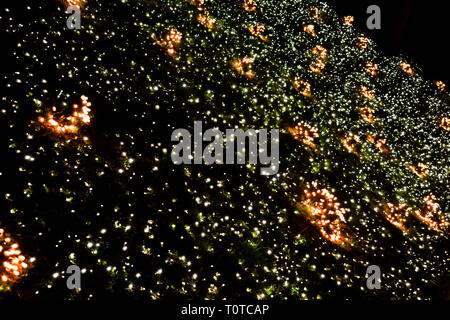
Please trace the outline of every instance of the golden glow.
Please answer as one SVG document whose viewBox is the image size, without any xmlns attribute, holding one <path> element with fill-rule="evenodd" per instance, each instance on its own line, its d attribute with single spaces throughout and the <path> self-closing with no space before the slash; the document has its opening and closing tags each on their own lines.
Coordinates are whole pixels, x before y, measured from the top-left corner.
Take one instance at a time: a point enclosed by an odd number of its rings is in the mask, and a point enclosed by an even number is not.
<svg viewBox="0 0 450 320">
<path fill-rule="evenodd" d="M 23 276 L 25 272 L 28 267 L 25 256 L 20 251 L 18 243 L 13 242 L 11 237 L 5 233 L 4 229 L 0 229 L 0 263 L 1 261 L 0 270 L 0 284 L 12 282 L 16 281 L 19 277 Z"/>
<path fill-rule="evenodd" d="M 199 14 L 197 17 L 197 21 L 199 22 L 206 27 L 210 29 L 211 29 L 214 27 L 215 23 L 216 20 L 213 18 L 211 18 L 207 15 Z"/>
<path fill-rule="evenodd" d="M 243 4 L 243 8 L 247 11 L 249 12 L 256 11 L 257 7 L 256 1 L 252 0 L 244 0 Z"/>
<path fill-rule="evenodd" d="M 181 43 L 182 38 L 183 34 L 179 31 L 175 29 L 171 29 L 169 32 L 162 41 L 157 40 L 156 43 L 165 49 L 166 49 L 168 54 L 172 56 L 176 54 L 176 47 L 180 45 Z"/>
<path fill-rule="evenodd" d="M 311 7 L 308 12 L 309 12 L 310 15 L 315 19 L 320 19 L 319 13 L 319 9 L 316 7 Z"/>
<path fill-rule="evenodd" d="M 365 71 L 374 76 L 378 75 L 377 74 L 378 66 L 377 64 L 374 64 L 370 62 L 366 64 Z"/>
<path fill-rule="evenodd" d="M 253 64 L 255 60 L 253 57 L 247 57 L 240 60 L 236 60 L 232 62 L 233 67 L 234 67 L 239 74 L 244 75 L 252 79 L 255 75 L 253 71 L 251 69 L 251 64 Z"/>
<path fill-rule="evenodd" d="M 445 91 L 446 85 L 444 82 L 440 81 L 436 81 L 435 83 L 441 91 Z"/>
<path fill-rule="evenodd" d="M 362 48 L 363 49 L 367 49 L 369 44 L 371 43 L 371 40 L 365 37 L 359 37 L 356 42 L 356 45 Z"/>
<path fill-rule="evenodd" d="M 318 59 L 314 65 L 310 66 L 310 69 L 315 73 L 321 74 L 323 69 L 325 68 L 325 63 L 327 60 L 327 50 L 323 47 L 319 45 L 316 46 L 316 47 L 312 49 L 313 54 L 317 55 Z"/>
<path fill-rule="evenodd" d="M 345 210 L 338 201 L 337 197 L 332 194 L 327 188 L 319 188 L 317 182 L 308 183 L 304 192 L 304 199 L 298 207 L 301 211 L 306 213 L 306 217 L 310 222 L 312 224 L 318 227 L 320 232 L 324 238 L 336 244 L 342 244 L 348 240 L 344 233 L 345 219 Z"/>
<path fill-rule="evenodd" d="M 366 87 L 363 86 L 361 89 L 361 94 L 367 98 L 368 99 L 372 101 L 374 100 L 375 90 L 370 90 Z"/>
<path fill-rule="evenodd" d="M 388 153 L 388 150 L 386 146 L 386 139 L 382 139 L 377 137 L 377 135 L 372 135 L 368 134 L 367 136 L 367 140 L 371 142 L 378 150 L 384 153 Z"/>
<path fill-rule="evenodd" d="M 426 177 L 427 176 L 429 171 L 427 166 L 426 165 L 422 163 L 418 163 L 418 165 L 416 166 L 410 166 L 409 169 L 416 175 L 420 178 L 422 179 Z"/>
<path fill-rule="evenodd" d="M 51 114 L 46 118 L 41 116 L 37 119 L 42 125 L 48 128 L 54 132 L 60 134 L 71 134 L 76 133 L 79 129 L 81 125 L 86 125 L 90 124 L 91 120 L 90 111 L 91 113 L 91 104 L 88 100 L 88 97 L 83 95 L 81 98 L 82 103 L 81 108 L 76 104 L 72 105 L 74 110 L 72 116 L 67 117 L 61 116 L 56 118 L 55 115 Z M 56 112 L 56 108 L 54 106 L 51 111 Z"/>
<path fill-rule="evenodd" d="M 268 42 L 269 40 L 263 34 L 265 31 L 265 26 L 261 24 L 257 25 L 249 26 L 248 29 L 252 35 L 253 35 L 260 38 L 263 41 Z"/>
<path fill-rule="evenodd" d="M 385 206 L 384 216 L 391 224 L 400 229 L 403 231 L 407 231 L 406 230 L 405 224 L 410 214 L 411 210 L 406 204 L 401 204 L 397 206 L 391 203 L 386 203 Z"/>
<path fill-rule="evenodd" d="M 344 24 L 348 25 L 349 26 L 353 26 L 354 18 L 353 16 L 345 16 L 344 19 Z"/>
<path fill-rule="evenodd" d="M 410 64 L 405 62 L 402 62 L 400 65 L 402 70 L 408 74 L 413 75 L 414 73 Z"/>
<path fill-rule="evenodd" d="M 440 205 L 436 202 L 436 198 L 432 193 L 424 198 L 424 201 L 427 207 L 423 210 L 415 210 L 415 214 L 418 219 L 424 223 L 431 229 L 438 232 L 442 232 L 450 226 L 450 224 L 447 220 L 444 214 L 440 211 Z"/>
<path fill-rule="evenodd" d="M 440 125 L 444 130 L 449 131 L 450 131 L 450 118 L 446 117 L 443 117 L 441 120 Z"/>
<path fill-rule="evenodd" d="M 372 108 L 368 107 L 362 107 L 364 108 L 360 108 L 360 114 L 362 118 L 365 122 L 372 123 L 370 124 L 374 123 L 374 119 L 373 115 L 375 112 Z"/>
<path fill-rule="evenodd" d="M 342 142 L 344 146 L 347 150 L 348 152 L 353 153 L 357 155 L 359 155 L 359 154 L 356 150 L 356 146 L 359 142 L 360 144 L 360 137 L 351 133 L 348 136 L 342 139 Z"/>
<path fill-rule="evenodd" d="M 288 126 L 288 130 L 293 137 L 297 140 L 312 148 L 316 148 L 316 146 L 314 142 L 315 138 L 319 137 L 317 130 L 313 127 L 306 123 L 306 122 L 303 121 L 297 125 L 293 128 Z"/>
<path fill-rule="evenodd" d="M 303 95 L 307 97 L 310 97 L 311 95 L 311 86 L 308 82 L 301 80 L 301 78 L 300 77 L 296 77 L 293 82 L 293 85 L 295 89 Z"/>
<path fill-rule="evenodd" d="M 309 34 L 314 37 L 316 37 L 315 26 L 312 24 L 308 24 L 310 25 L 306 25 L 303 27 L 303 31 Z"/>
</svg>

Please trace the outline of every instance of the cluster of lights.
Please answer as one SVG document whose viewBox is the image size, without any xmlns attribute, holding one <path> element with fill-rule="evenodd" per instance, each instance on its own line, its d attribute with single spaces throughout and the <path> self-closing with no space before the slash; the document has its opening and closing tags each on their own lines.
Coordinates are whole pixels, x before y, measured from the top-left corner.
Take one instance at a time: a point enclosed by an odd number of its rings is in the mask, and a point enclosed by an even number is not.
<svg viewBox="0 0 450 320">
<path fill-rule="evenodd" d="M 306 210 L 306 217 L 310 222 L 312 224 L 318 227 L 323 237 L 328 240 L 336 244 L 342 244 L 349 240 L 345 235 L 344 231 L 346 210 L 342 208 L 336 196 L 327 189 L 319 187 L 317 182 L 307 183 L 304 193 L 305 198 L 302 202 L 302 204 Z"/>
<path fill-rule="evenodd" d="M 351 133 L 349 135 L 342 139 L 342 142 L 346 150 L 351 153 L 356 153 L 354 154 L 359 155 L 356 148 L 358 143 L 360 143 L 360 137 Z"/>
<path fill-rule="evenodd" d="M 253 71 L 251 70 L 251 66 L 254 62 L 256 60 L 252 57 L 245 57 L 245 58 L 233 61 L 232 64 L 235 69 L 240 75 L 244 75 L 248 77 L 249 78 L 253 78 L 255 75 Z"/>
<path fill-rule="evenodd" d="M 368 38 L 364 37 L 359 37 L 356 42 L 356 45 L 363 49 L 367 49 L 371 42 L 372 41 Z"/>
<path fill-rule="evenodd" d="M 413 75 L 414 73 L 414 72 L 410 64 L 406 62 L 402 62 L 400 65 L 401 69 L 405 72 L 410 75 Z"/>
<path fill-rule="evenodd" d="M 255 0 L 244 0 L 242 4 L 243 7 L 246 11 L 251 12 L 256 11 L 257 9 L 257 4 Z"/>
<path fill-rule="evenodd" d="M 63 116 L 57 117 L 53 114 L 49 115 L 46 117 L 39 117 L 38 119 L 41 124 L 46 127 L 59 134 L 76 133 L 82 125 L 90 124 L 91 120 L 91 115 L 90 117 L 91 109 L 91 104 L 88 100 L 88 97 L 83 95 L 81 99 L 82 104 L 80 109 L 77 104 L 72 105 L 74 110 L 72 115 L 68 117 Z M 51 111 L 56 112 L 56 107 L 53 107 Z"/>
<path fill-rule="evenodd" d="M 446 85 L 443 81 L 436 81 L 435 83 L 438 88 L 442 91 L 445 91 Z"/>
<path fill-rule="evenodd" d="M 421 179 L 425 178 L 428 174 L 429 170 L 428 166 L 422 163 L 418 163 L 417 166 L 411 166 L 409 167 L 411 171 Z"/>
<path fill-rule="evenodd" d="M 365 71 L 372 75 L 372 76 L 376 76 L 377 75 L 378 65 L 371 62 L 367 63 L 365 67 Z"/>
<path fill-rule="evenodd" d="M 175 29 L 170 29 L 169 33 L 167 34 L 163 40 L 156 40 L 156 43 L 166 50 L 168 54 L 172 56 L 176 54 L 177 52 L 176 50 L 181 43 L 183 35 L 182 32 L 179 31 Z"/>
<path fill-rule="evenodd" d="M 323 69 L 325 68 L 325 64 L 327 60 L 327 50 L 323 47 L 319 45 L 316 46 L 316 47 L 312 49 L 313 54 L 317 55 L 319 57 L 314 65 L 310 66 L 312 72 L 321 74 Z"/>
<path fill-rule="evenodd" d="M 267 42 L 269 41 L 268 38 L 263 35 L 263 34 L 265 31 L 265 26 L 261 24 L 256 24 L 258 25 L 253 25 L 248 27 L 248 29 L 252 35 L 253 35 L 261 39 L 262 41 Z"/>
<path fill-rule="evenodd" d="M 374 100 L 375 96 L 375 91 L 374 89 L 370 90 L 370 89 L 364 86 L 361 89 L 361 94 L 368 99 L 372 101 Z"/>
<path fill-rule="evenodd" d="M 384 153 L 388 153 L 389 150 L 387 149 L 386 144 L 386 139 L 382 138 L 380 138 L 375 134 L 367 134 L 367 140 L 373 144 L 378 150 Z"/>
<path fill-rule="evenodd" d="M 443 117 L 440 122 L 440 125 L 444 130 L 449 131 L 450 131 L 450 118 L 448 117 Z"/>
<path fill-rule="evenodd" d="M 215 28 L 214 27 L 216 19 L 210 17 L 207 15 L 199 14 L 197 17 L 197 19 L 199 22 L 200 23 L 209 29 Z"/>
<path fill-rule="evenodd" d="M 289 127 L 288 130 L 293 137 L 297 140 L 312 148 L 316 148 L 316 144 L 314 142 L 315 139 L 319 137 L 319 135 L 316 128 L 313 127 L 306 123 L 307 122 L 302 121 L 294 127 Z"/>
<path fill-rule="evenodd" d="M 303 80 L 300 77 L 296 77 L 293 82 L 293 85 L 296 90 L 304 96 L 306 97 L 310 97 L 311 95 L 311 84 Z"/>
<path fill-rule="evenodd" d="M 16 281 L 19 277 L 23 275 L 28 267 L 25 256 L 20 251 L 18 243 L 14 243 L 11 237 L 7 234 L 6 234 L 5 230 L 0 228 L 0 286 L 3 282 L 3 284 Z"/>
<path fill-rule="evenodd" d="M 405 225 L 411 212 L 411 209 L 405 204 L 395 205 L 391 203 L 387 203 L 383 206 L 385 206 L 384 215 L 387 220 L 393 225 L 403 231 L 406 231 L 406 227 Z"/>
<path fill-rule="evenodd" d="M 344 19 L 344 23 L 345 25 L 353 27 L 354 19 L 354 17 L 352 16 L 345 16 Z"/>
<path fill-rule="evenodd" d="M 360 114 L 363 120 L 368 123 L 374 123 L 374 116 L 373 116 L 375 112 L 376 111 L 369 107 L 363 107 L 361 108 L 360 109 Z"/>
<path fill-rule="evenodd" d="M 303 27 L 303 31 L 307 33 L 313 37 L 316 37 L 315 26 L 312 24 L 308 24 Z"/>
<path fill-rule="evenodd" d="M 444 232 L 450 225 L 449 220 L 448 222 L 445 216 L 441 211 L 439 203 L 436 202 L 436 198 L 432 193 L 424 198 L 424 201 L 426 205 L 426 208 L 422 210 L 416 210 L 415 213 L 417 218 L 424 223 L 431 229 L 437 232 Z"/>
</svg>

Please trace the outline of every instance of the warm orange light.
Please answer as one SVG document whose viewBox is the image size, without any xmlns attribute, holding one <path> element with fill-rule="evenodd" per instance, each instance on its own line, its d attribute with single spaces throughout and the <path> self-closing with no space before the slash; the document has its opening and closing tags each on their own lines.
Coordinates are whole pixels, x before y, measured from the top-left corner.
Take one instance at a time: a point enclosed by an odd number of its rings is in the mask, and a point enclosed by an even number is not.
<svg viewBox="0 0 450 320">
<path fill-rule="evenodd" d="M 378 66 L 377 64 L 374 64 L 370 62 L 366 64 L 365 71 L 374 76 L 378 75 L 377 74 Z"/>
<path fill-rule="evenodd" d="M 25 256 L 21 254 L 18 243 L 13 243 L 11 238 L 6 233 L 4 229 L 0 229 L 0 278 L 3 283 L 7 283 L 16 281 L 19 277 L 23 275 L 28 267 Z"/>
<path fill-rule="evenodd" d="M 446 85 L 444 82 L 440 81 L 436 81 L 435 83 L 441 91 L 445 91 Z"/>
<path fill-rule="evenodd" d="M 348 25 L 349 26 L 353 26 L 354 18 L 353 16 L 345 16 L 344 19 L 344 24 Z"/>
<path fill-rule="evenodd" d="M 368 99 L 372 101 L 374 100 L 375 92 L 375 90 L 370 90 L 366 87 L 363 86 L 361 89 L 361 94 Z"/>
<path fill-rule="evenodd" d="M 182 38 L 183 34 L 179 31 L 175 29 L 171 29 L 169 32 L 162 41 L 158 40 L 155 42 L 159 45 L 165 49 L 166 49 L 168 54 L 172 56 L 176 54 L 176 49 L 181 43 Z"/>
<path fill-rule="evenodd" d="M 424 223 L 431 229 L 438 232 L 444 232 L 444 230 L 450 226 L 450 224 L 447 220 L 445 216 L 440 209 L 440 205 L 436 202 L 436 198 L 432 193 L 424 198 L 424 200 L 426 207 L 425 209 L 415 211 L 415 214 L 418 219 Z"/>
<path fill-rule="evenodd" d="M 384 204 L 385 208 L 384 215 L 387 220 L 393 225 L 403 231 L 407 231 L 406 230 L 405 224 L 411 212 L 411 208 L 410 208 L 405 204 L 401 204 L 397 206 L 391 203 Z"/>
<path fill-rule="evenodd" d="M 356 149 L 357 144 L 360 143 L 360 137 L 351 133 L 348 136 L 342 139 L 342 142 L 347 151 L 351 153 L 356 153 L 354 154 L 359 155 Z"/>
<path fill-rule="evenodd" d="M 450 118 L 448 117 L 443 117 L 441 120 L 440 125 L 444 130 L 449 131 L 450 131 Z"/>
<path fill-rule="evenodd" d="M 355 44 L 363 49 L 367 49 L 369 45 L 371 42 L 371 40 L 365 37 L 359 37 L 356 42 L 357 43 Z"/>
<path fill-rule="evenodd" d="M 414 73 L 410 64 L 405 62 L 402 62 L 400 65 L 402 70 L 408 74 L 413 75 Z"/>
<path fill-rule="evenodd" d="M 314 37 L 316 37 L 315 26 L 312 24 L 308 24 L 310 25 L 306 25 L 303 27 L 303 31 L 309 34 Z"/>
<path fill-rule="evenodd" d="M 427 166 L 426 165 L 422 163 L 418 163 L 418 165 L 416 166 L 410 166 L 409 169 L 416 175 L 420 178 L 422 179 L 426 177 L 427 176 L 429 171 Z"/>
<path fill-rule="evenodd" d="M 382 139 L 377 137 L 377 135 L 372 135 L 368 134 L 367 136 L 367 140 L 371 142 L 378 150 L 384 153 L 388 153 L 388 150 L 386 146 L 386 139 Z"/>
<path fill-rule="evenodd" d="M 213 18 L 211 18 L 207 15 L 199 14 L 197 17 L 197 22 L 198 20 L 201 24 L 209 29 L 211 29 L 214 27 L 215 23 L 216 20 Z"/>
<path fill-rule="evenodd" d="M 311 95 L 311 86 L 308 82 L 301 80 L 301 78 L 300 77 L 296 77 L 293 82 L 293 85 L 295 89 L 303 95 L 307 97 L 310 97 Z"/>
<path fill-rule="evenodd" d="M 328 189 L 319 187 L 317 182 L 308 183 L 304 191 L 304 200 L 298 206 L 310 223 L 318 227 L 320 232 L 324 238 L 336 244 L 343 244 L 349 240 L 344 233 L 345 222 L 345 210 L 338 201 L 337 197 L 332 194 Z"/>
<path fill-rule="evenodd" d="M 319 9 L 316 7 L 311 7 L 308 12 L 309 12 L 310 15 L 315 19 L 320 19 L 319 13 Z"/>
<path fill-rule="evenodd" d="M 256 1 L 252 0 L 244 0 L 243 5 L 243 7 L 246 11 L 251 12 L 256 11 L 257 7 Z"/>
<path fill-rule="evenodd" d="M 267 39 L 263 34 L 265 31 L 265 26 L 261 24 L 257 25 L 249 26 L 248 29 L 252 35 L 256 36 L 257 37 L 266 42 L 268 41 L 268 37 Z"/>
<path fill-rule="evenodd" d="M 373 115 L 375 112 L 372 108 L 368 107 L 362 107 L 364 108 L 360 108 L 360 114 L 362 118 L 365 122 L 372 123 L 370 124 L 374 123 L 374 119 Z"/>
<path fill-rule="evenodd" d="M 319 45 L 316 46 L 316 47 L 312 49 L 313 54 L 317 55 L 318 57 L 318 59 L 314 65 L 310 66 L 310 69 L 315 73 L 316 73 L 320 74 L 325 67 L 325 63 L 327 60 L 327 50 L 323 47 Z"/>
<path fill-rule="evenodd" d="M 255 59 L 252 57 L 245 57 L 245 58 L 238 60 L 234 60 L 232 63 L 233 66 L 239 74 L 244 75 L 252 79 L 255 75 L 251 69 L 251 65 L 254 63 Z"/>
<path fill-rule="evenodd" d="M 307 122 L 302 121 L 294 127 L 288 127 L 288 130 L 293 137 L 297 140 L 312 148 L 316 148 L 316 146 L 314 142 L 315 138 L 318 138 L 319 136 L 316 128 L 313 127 L 306 123 Z"/>
</svg>

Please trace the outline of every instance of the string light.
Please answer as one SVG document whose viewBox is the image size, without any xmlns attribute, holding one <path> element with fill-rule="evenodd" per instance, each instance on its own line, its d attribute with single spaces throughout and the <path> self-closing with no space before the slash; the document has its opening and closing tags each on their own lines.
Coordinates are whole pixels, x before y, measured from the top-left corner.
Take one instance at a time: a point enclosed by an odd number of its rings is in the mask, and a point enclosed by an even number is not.
<svg viewBox="0 0 450 320">
<path fill-rule="evenodd" d="M 307 97 L 310 97 L 311 95 L 311 86 L 308 82 L 304 81 L 299 77 L 296 77 L 293 82 L 293 85 L 295 89 L 303 95 Z"/>
<path fill-rule="evenodd" d="M 252 57 L 245 57 L 245 58 L 238 60 L 233 61 L 232 64 L 233 66 L 239 74 L 247 76 L 249 78 L 253 78 L 255 75 L 253 71 L 251 70 L 251 66 L 254 62 L 256 60 Z"/>
<path fill-rule="evenodd" d="M 367 63 L 365 67 L 365 71 L 372 75 L 372 76 L 376 76 L 377 75 L 378 65 L 370 62 L 368 63 Z"/>
<path fill-rule="evenodd" d="M 353 27 L 354 17 L 352 16 L 345 16 L 344 19 L 344 24 L 349 26 L 352 27 Z"/>
<path fill-rule="evenodd" d="M 406 62 L 402 62 L 400 65 L 402 70 L 408 74 L 413 75 L 414 73 L 412 68 L 410 64 Z"/>
<path fill-rule="evenodd" d="M 72 116 L 67 117 L 63 116 L 56 117 L 53 113 L 47 117 L 39 117 L 38 120 L 42 125 L 50 129 L 54 132 L 60 134 L 72 134 L 77 132 L 82 125 L 86 125 L 90 124 L 91 120 L 91 104 L 88 100 L 88 97 L 83 95 L 81 98 L 82 105 L 81 106 L 81 110 L 79 110 L 79 106 L 76 104 L 73 105 L 73 112 Z M 56 108 L 54 107 L 51 109 L 56 113 Z"/>
<path fill-rule="evenodd" d="M 449 131 L 450 131 L 450 118 L 448 117 L 443 117 L 441 120 L 440 125 L 444 130 Z"/>
<path fill-rule="evenodd" d="M 360 143 L 360 137 L 351 133 L 348 136 L 342 139 L 342 142 L 347 151 L 351 153 L 356 153 L 354 154 L 358 155 L 360 154 L 356 151 L 356 147 L 358 143 Z"/>
<path fill-rule="evenodd" d="M 411 212 L 411 208 L 410 208 L 405 204 L 401 204 L 397 206 L 391 203 L 386 203 L 385 206 L 384 216 L 391 224 L 403 231 L 406 231 L 405 223 L 406 223 L 409 216 Z"/>
<path fill-rule="evenodd" d="M 165 36 L 165 39 L 161 41 L 157 40 L 156 43 L 165 49 L 166 49 L 168 54 L 172 56 L 176 54 L 176 49 L 181 43 L 181 41 L 183 36 L 182 32 L 179 31 L 175 29 L 170 29 L 169 33 Z"/>
<path fill-rule="evenodd" d="M 435 83 L 438 88 L 442 91 L 445 91 L 446 85 L 444 82 L 440 81 L 436 81 Z"/>
<path fill-rule="evenodd" d="M 306 25 L 303 27 L 303 31 L 309 34 L 314 37 L 316 37 L 315 26 L 312 24 L 308 24 L 310 25 Z"/>
<path fill-rule="evenodd" d="M 430 194 L 423 199 L 426 205 L 426 208 L 422 210 L 416 210 L 415 213 L 417 218 L 424 223 L 431 229 L 438 232 L 444 232 L 444 230 L 450 226 L 450 224 L 447 220 L 444 214 L 441 212 L 439 203 L 436 202 L 436 197 L 432 194 Z"/>
<path fill-rule="evenodd" d="M 297 140 L 312 148 L 316 148 L 316 146 L 314 142 L 315 139 L 319 137 L 319 135 L 316 128 L 313 127 L 306 123 L 307 122 L 302 121 L 293 128 L 289 126 L 288 130 L 293 137 Z"/>
<path fill-rule="evenodd" d="M 385 147 L 386 141 L 386 139 L 384 139 L 378 138 L 376 134 L 374 135 L 367 134 L 367 140 L 371 142 L 378 150 L 384 153 L 388 153 L 388 150 L 386 146 Z"/>
<path fill-rule="evenodd" d="M 5 230 L 0 228 L 0 263 L 1 261 L 0 270 L 0 284 L 8 284 L 15 281 L 20 277 L 23 276 L 28 267 L 25 256 L 21 252 L 18 243 L 13 242 L 12 238 L 7 234 L 6 234 Z"/>
<path fill-rule="evenodd" d="M 210 17 L 207 15 L 200 14 L 197 16 L 197 20 L 203 25 L 209 29 L 211 29 L 214 27 L 216 19 Z"/>
<path fill-rule="evenodd" d="M 344 234 L 345 218 L 346 211 L 338 201 L 337 197 L 332 194 L 327 188 L 319 188 L 317 181 L 316 182 L 308 183 L 304 191 L 304 199 L 299 207 L 300 211 L 305 212 L 305 216 L 310 222 L 312 224 L 318 227 L 320 232 L 324 238 L 336 244 L 342 244 L 349 240 Z"/>
<path fill-rule="evenodd" d="M 252 35 L 253 35 L 261 39 L 262 41 L 266 42 L 270 41 L 262 34 L 265 32 L 265 26 L 261 24 L 257 25 L 253 25 L 248 27 L 248 29 Z"/>
<path fill-rule="evenodd" d="M 361 89 L 361 94 L 368 99 L 372 101 L 374 100 L 375 90 L 370 90 L 366 87 L 364 85 Z"/>
<path fill-rule="evenodd" d="M 365 37 L 359 37 L 356 42 L 356 45 L 363 49 L 367 49 L 369 45 L 371 42 L 371 40 Z"/>
<path fill-rule="evenodd" d="M 373 115 L 375 112 L 372 108 L 368 107 L 363 107 L 361 108 L 360 109 L 360 114 L 362 118 L 365 122 L 372 123 L 370 124 L 374 123 L 374 119 Z"/>
<path fill-rule="evenodd" d="M 428 174 L 428 166 L 422 163 L 418 163 L 418 165 L 416 166 L 411 166 L 409 167 L 412 172 L 420 178 L 422 179 L 426 177 Z"/>
<path fill-rule="evenodd" d="M 257 10 L 257 4 L 255 0 L 244 0 L 243 5 L 244 9 L 249 12 L 252 12 Z"/>
</svg>

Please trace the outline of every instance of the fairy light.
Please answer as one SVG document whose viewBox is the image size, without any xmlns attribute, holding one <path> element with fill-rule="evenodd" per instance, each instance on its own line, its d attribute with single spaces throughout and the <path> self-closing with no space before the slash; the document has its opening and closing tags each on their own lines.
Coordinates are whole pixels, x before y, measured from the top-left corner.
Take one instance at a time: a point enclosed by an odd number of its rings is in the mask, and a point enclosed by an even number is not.
<svg viewBox="0 0 450 320">
<path fill-rule="evenodd" d="M 308 11 L 309 14 L 315 19 L 320 19 L 319 13 L 319 9 L 316 7 L 311 7 Z"/>
<path fill-rule="evenodd" d="M 365 122 L 372 123 L 370 124 L 374 123 L 374 119 L 373 115 L 375 112 L 372 108 L 368 107 L 363 107 L 361 108 L 360 109 L 360 114 L 362 118 Z"/>
<path fill-rule="evenodd" d="M 349 26 L 353 27 L 354 17 L 352 16 L 345 16 L 344 19 L 344 24 Z"/>
<path fill-rule="evenodd" d="M 378 65 L 370 62 L 368 63 L 367 63 L 365 67 L 365 71 L 373 76 L 375 76 L 377 75 Z"/>
<path fill-rule="evenodd" d="M 307 97 L 310 97 L 311 95 L 311 85 L 307 82 L 303 80 L 302 81 L 300 77 L 296 77 L 293 82 L 293 85 L 295 89 L 303 95 Z"/>
<path fill-rule="evenodd" d="M 374 100 L 375 92 L 375 90 L 370 90 L 366 87 L 364 85 L 361 89 L 361 94 L 368 99 L 372 101 Z"/>
<path fill-rule="evenodd" d="M 319 135 L 316 128 L 313 127 L 306 123 L 307 122 L 302 121 L 294 127 L 289 127 L 288 130 L 293 137 L 297 140 L 312 148 L 316 148 L 316 146 L 314 142 L 315 139 L 319 137 Z"/>
<path fill-rule="evenodd" d="M 246 11 L 251 12 L 256 11 L 257 7 L 257 4 L 255 0 L 244 0 L 243 5 L 243 7 Z"/>
<path fill-rule="evenodd" d="M 378 138 L 376 134 L 374 135 L 367 134 L 367 140 L 373 144 L 378 150 L 384 153 L 388 153 L 388 150 L 386 146 L 386 139 Z"/>
<path fill-rule="evenodd" d="M 168 33 L 162 41 L 158 40 L 155 42 L 163 48 L 166 49 L 168 54 L 172 56 L 176 54 L 176 47 L 180 45 L 183 36 L 182 32 L 179 31 L 175 29 L 170 29 L 169 33 Z"/>
<path fill-rule="evenodd" d="M 429 171 L 428 166 L 422 163 L 418 163 L 418 165 L 416 166 L 410 166 L 409 169 L 416 175 L 420 178 L 422 179 L 426 177 L 427 176 Z"/>
<path fill-rule="evenodd" d="M 314 37 L 316 37 L 315 26 L 312 24 L 308 24 L 310 25 L 306 25 L 303 27 L 303 31 L 309 34 Z"/>
<path fill-rule="evenodd" d="M 318 45 L 311 50 L 313 54 L 318 56 L 318 59 L 314 65 L 310 66 L 312 72 L 320 74 L 325 67 L 325 63 L 327 60 L 327 50 L 323 47 L 319 45 Z"/>
<path fill-rule="evenodd" d="M 444 130 L 449 131 L 450 131 L 450 118 L 448 117 L 443 117 L 441 120 L 440 125 Z"/>
<path fill-rule="evenodd" d="M 402 62 L 400 65 L 401 69 L 408 74 L 413 75 L 414 73 L 412 68 L 410 64 L 406 62 Z"/>
<path fill-rule="evenodd" d="M 405 223 L 406 223 L 409 216 L 411 212 L 411 208 L 410 208 L 405 204 L 401 204 L 397 206 L 391 203 L 387 203 L 383 206 L 385 206 L 384 215 L 387 220 L 393 225 L 403 231 L 406 231 Z"/>
<path fill-rule="evenodd" d="M 337 197 L 326 188 L 319 188 L 318 183 L 317 182 L 307 183 L 305 190 L 304 191 L 304 199 L 299 207 L 300 211 L 306 211 L 306 217 L 310 223 L 318 227 L 320 232 L 324 238 L 336 244 L 342 244 L 348 240 L 344 233 L 345 217 L 346 211 L 338 201 Z"/>
<path fill-rule="evenodd" d="M 12 238 L 7 234 L 6 235 L 5 230 L 0 228 L 0 263 L 1 261 L 0 270 L 0 284 L 7 284 L 15 281 L 24 274 L 28 267 L 25 256 L 21 252 L 18 243 L 13 242 Z"/>
<path fill-rule="evenodd" d="M 358 156 L 358 152 L 356 152 L 356 147 L 359 142 L 360 144 L 360 137 L 351 133 L 348 136 L 342 139 L 342 142 L 344 146 L 347 150 L 348 152 L 357 154 Z"/>
<path fill-rule="evenodd" d="M 367 49 L 369 45 L 371 42 L 372 41 L 368 38 L 364 37 L 359 37 L 356 42 L 356 45 L 363 49 Z"/>
<path fill-rule="evenodd" d="M 442 91 L 445 91 L 446 85 L 443 81 L 436 81 L 435 83 L 438 88 Z"/>
<path fill-rule="evenodd" d="M 197 21 L 209 29 L 211 29 L 214 27 L 216 19 L 210 17 L 207 15 L 199 14 L 197 17 Z"/>
<path fill-rule="evenodd" d="M 42 125 L 50 129 L 54 132 L 60 134 L 69 134 L 76 133 L 82 125 L 86 125 L 90 124 L 91 120 L 91 103 L 88 101 L 88 97 L 83 95 L 81 98 L 82 103 L 81 108 L 76 104 L 73 105 L 73 112 L 72 116 L 67 117 L 63 116 L 57 117 L 53 114 L 50 115 L 46 118 L 41 116 L 37 119 Z M 53 107 L 51 111 L 56 112 L 56 107 Z"/>
<path fill-rule="evenodd" d="M 450 226 L 450 224 L 447 220 L 445 216 L 440 209 L 440 205 L 436 201 L 436 197 L 432 194 L 430 194 L 423 199 L 426 206 L 426 208 L 422 210 L 416 210 L 415 214 L 418 219 L 424 223 L 431 229 L 437 232 L 444 232 L 444 230 Z"/>
<path fill-rule="evenodd" d="M 256 60 L 252 57 L 246 57 L 244 58 L 239 60 L 235 60 L 231 63 L 235 69 L 239 74 L 244 75 L 252 79 L 255 75 L 253 71 L 251 70 L 251 66 L 254 62 Z"/>
<path fill-rule="evenodd" d="M 262 41 L 267 42 L 268 42 L 268 38 L 266 38 L 263 34 L 265 31 L 265 26 L 261 24 L 257 25 L 253 25 L 248 27 L 248 29 L 252 35 L 253 35 L 261 39 Z"/>
</svg>

